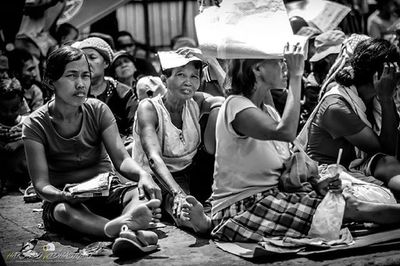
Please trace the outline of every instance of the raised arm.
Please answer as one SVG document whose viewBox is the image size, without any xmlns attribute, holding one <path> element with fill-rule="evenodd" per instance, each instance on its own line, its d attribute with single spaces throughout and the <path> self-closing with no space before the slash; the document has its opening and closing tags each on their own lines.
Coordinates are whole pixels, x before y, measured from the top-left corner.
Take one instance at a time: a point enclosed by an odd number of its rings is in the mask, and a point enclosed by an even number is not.
<svg viewBox="0 0 400 266">
<path fill-rule="evenodd" d="M 375 79 L 375 86 L 377 93 L 379 102 L 381 106 L 382 110 L 382 120 L 381 131 L 379 137 L 379 141 L 382 147 L 381 151 L 394 156 L 395 151 L 395 147 L 394 143 L 396 143 L 397 128 L 399 124 L 399 119 L 394 102 L 393 97 L 394 91 L 396 87 L 397 83 L 399 79 L 399 68 L 396 63 L 385 63 L 382 75 L 379 79 Z"/>
<path fill-rule="evenodd" d="M 296 138 L 300 109 L 301 78 L 304 70 L 304 57 L 300 49 L 295 47 L 294 50 L 288 51 L 285 53 L 289 74 L 289 87 L 288 94 L 284 110 L 282 115 L 282 119 L 278 122 L 273 119 L 259 108 L 248 108 L 238 113 L 232 124 L 234 129 L 240 134 L 262 140 L 276 140 L 290 142 Z"/>
<path fill-rule="evenodd" d="M 220 93 L 225 96 L 225 92 L 222 90 L 225 80 L 226 74 L 224 70 L 219 63 L 216 58 L 203 55 L 200 49 L 196 48 L 186 47 L 181 47 L 183 48 L 179 48 L 176 52 L 179 54 L 185 55 L 186 57 L 195 56 L 197 57 L 207 64 L 209 68 L 209 72 L 213 80 L 217 80 L 219 85 L 219 89 L 221 89 Z"/>
</svg>

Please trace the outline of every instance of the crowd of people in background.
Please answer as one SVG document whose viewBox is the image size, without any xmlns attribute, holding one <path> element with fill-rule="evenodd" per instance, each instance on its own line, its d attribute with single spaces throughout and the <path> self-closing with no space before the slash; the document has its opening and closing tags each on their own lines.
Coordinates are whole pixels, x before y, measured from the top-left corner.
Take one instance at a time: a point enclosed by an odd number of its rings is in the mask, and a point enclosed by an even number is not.
<svg viewBox="0 0 400 266">
<path fill-rule="evenodd" d="M 149 229 L 162 218 L 182 228 L 227 241 L 258 241 L 267 236 L 305 237 L 309 231 L 314 213 L 327 191 L 341 190 L 339 174 L 323 180 L 319 176 L 328 165 L 335 164 L 340 149 L 342 167 L 356 178 L 389 190 L 400 201 L 399 121 L 400 109 L 399 77 L 400 69 L 399 31 L 392 26 L 398 19 L 400 9 L 395 0 L 378 0 L 365 24 L 365 32 L 350 32 L 343 27 L 323 32 L 298 16 L 290 19 L 294 34 L 308 36 L 308 57 L 304 59 L 302 47 L 288 43 L 281 59 L 240 59 L 224 60 L 203 55 L 195 40 L 183 35 L 172 37 L 169 52 L 180 60 L 165 62 L 160 52 L 160 62 L 154 62 L 139 55 L 131 32 L 121 31 L 114 38 L 104 33 L 93 32 L 81 40 L 78 28 L 66 23 L 59 25 L 54 33 L 55 44 L 45 49 L 28 35 L 17 36 L 12 50 L 4 48 L 0 53 L 0 160 L 3 166 L 0 177 L 0 195 L 20 190 L 26 202 L 43 201 L 44 229 L 62 234 L 68 232 L 118 240 L 113 253 L 125 255 L 124 242 L 139 240 L 150 245 L 157 245 L 157 235 Z M 347 193 L 343 220 L 391 224 L 400 222 L 400 205 L 365 202 Z M 63 189 L 67 184 L 84 182 L 105 171 L 111 176 L 109 196 L 84 200 L 75 197 Z M 310 185 L 289 190 L 282 183 L 282 178 L 293 174 L 289 169 L 304 169 L 304 182 Z M 300 150 L 304 160 L 300 167 L 296 152 Z"/>
</svg>

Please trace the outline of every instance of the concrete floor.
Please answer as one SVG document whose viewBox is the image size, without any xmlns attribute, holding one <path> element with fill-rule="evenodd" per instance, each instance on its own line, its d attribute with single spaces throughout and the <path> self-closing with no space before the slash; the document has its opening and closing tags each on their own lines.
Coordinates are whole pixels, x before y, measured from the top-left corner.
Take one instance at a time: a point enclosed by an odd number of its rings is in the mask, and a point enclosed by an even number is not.
<svg viewBox="0 0 400 266">
<path fill-rule="evenodd" d="M 225 252 L 217 248 L 211 240 L 196 237 L 170 225 L 157 231 L 160 238 L 159 242 L 160 246 L 159 250 L 142 258 L 130 260 L 122 260 L 112 256 L 110 249 L 105 249 L 105 255 L 94 257 L 85 257 L 76 252 L 88 244 L 88 240 L 82 239 L 75 241 L 48 234 L 41 227 L 41 203 L 24 204 L 22 195 L 8 195 L 0 198 L 0 249 L 6 265 L 50 265 L 54 264 L 63 265 L 120 265 L 127 264 L 150 265 L 238 265 L 264 264 L 277 266 L 282 265 L 400 265 L 400 246 L 383 247 L 348 253 L 341 253 L 340 257 L 292 258 L 287 258 L 280 256 L 273 258 L 266 258 L 249 261 Z M 23 258 L 17 255 L 23 244 L 33 238 L 37 238 L 38 242 L 34 250 L 42 256 L 36 259 Z M 43 246 L 50 245 L 54 247 L 54 251 L 44 251 Z"/>
</svg>

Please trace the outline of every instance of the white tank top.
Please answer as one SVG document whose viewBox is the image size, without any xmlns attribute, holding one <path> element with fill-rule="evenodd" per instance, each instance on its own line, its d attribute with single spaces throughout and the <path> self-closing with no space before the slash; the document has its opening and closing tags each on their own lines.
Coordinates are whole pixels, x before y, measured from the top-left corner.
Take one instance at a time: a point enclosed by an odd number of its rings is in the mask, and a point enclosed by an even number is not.
<svg viewBox="0 0 400 266">
<path fill-rule="evenodd" d="M 143 100 L 151 103 L 154 107 L 157 113 L 158 119 L 158 127 L 156 131 L 162 152 L 162 158 L 170 172 L 177 172 L 182 170 L 191 164 L 192 160 L 196 153 L 201 141 L 201 134 L 199 121 L 200 115 L 200 111 L 197 103 L 192 99 L 186 101 L 182 114 L 182 129 L 177 128 L 172 122 L 170 115 L 163 102 L 161 95 L 153 98 Z M 137 114 L 134 121 L 133 136 L 133 144 L 132 157 L 137 162 L 147 171 L 151 171 L 147 157 L 144 152 L 140 141 L 139 130 L 137 123 Z"/>
</svg>

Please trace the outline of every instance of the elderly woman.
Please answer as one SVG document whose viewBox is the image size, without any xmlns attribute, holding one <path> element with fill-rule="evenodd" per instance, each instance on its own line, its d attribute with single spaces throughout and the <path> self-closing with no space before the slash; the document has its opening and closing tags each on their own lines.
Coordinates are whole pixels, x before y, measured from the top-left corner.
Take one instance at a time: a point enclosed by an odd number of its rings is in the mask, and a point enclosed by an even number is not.
<svg viewBox="0 0 400 266">
<path fill-rule="evenodd" d="M 181 208 L 187 195 L 191 193 L 190 188 L 191 166 L 200 147 L 202 134 L 199 122 L 202 115 L 210 112 L 204 138 L 206 150 L 212 153 L 214 142 L 213 125 L 218 109 L 224 98 L 216 98 L 200 92 L 196 92 L 200 85 L 202 61 L 195 57 L 185 57 L 174 52 L 160 54 L 161 61 L 166 81 L 167 93 L 153 98 L 142 100 L 139 106 L 133 132 L 134 139 L 133 158 L 137 161 L 146 169 L 151 170 L 161 185 L 163 193 L 164 205 L 165 210 L 176 218 L 180 218 Z M 178 226 L 185 226 L 184 222 L 180 219 L 175 220 Z"/>
<path fill-rule="evenodd" d="M 55 92 L 55 98 L 31 114 L 23 123 L 23 137 L 29 172 L 36 191 L 44 201 L 43 208 L 43 220 L 46 229 L 60 234 L 75 233 L 104 238 L 114 238 L 118 236 L 124 225 L 123 235 L 127 235 L 126 231 L 133 230 L 147 229 L 152 220 L 160 218 L 159 208 L 161 196 L 160 190 L 149 174 L 130 158 L 119 137 L 115 118 L 109 108 L 102 101 L 87 98 L 90 86 L 90 68 L 85 55 L 81 50 L 68 46 L 64 46 L 52 52 L 48 57 L 44 83 Z M 101 197 L 78 197 L 64 188 L 69 184 L 83 183 L 102 173 L 109 175 L 109 195 Z M 122 184 L 115 175 L 112 164 L 123 176 L 139 183 Z M 146 234 L 148 242 L 157 243 L 157 236 L 150 232 Z M 132 239 L 136 239 L 135 233 L 131 232 Z"/>
</svg>

